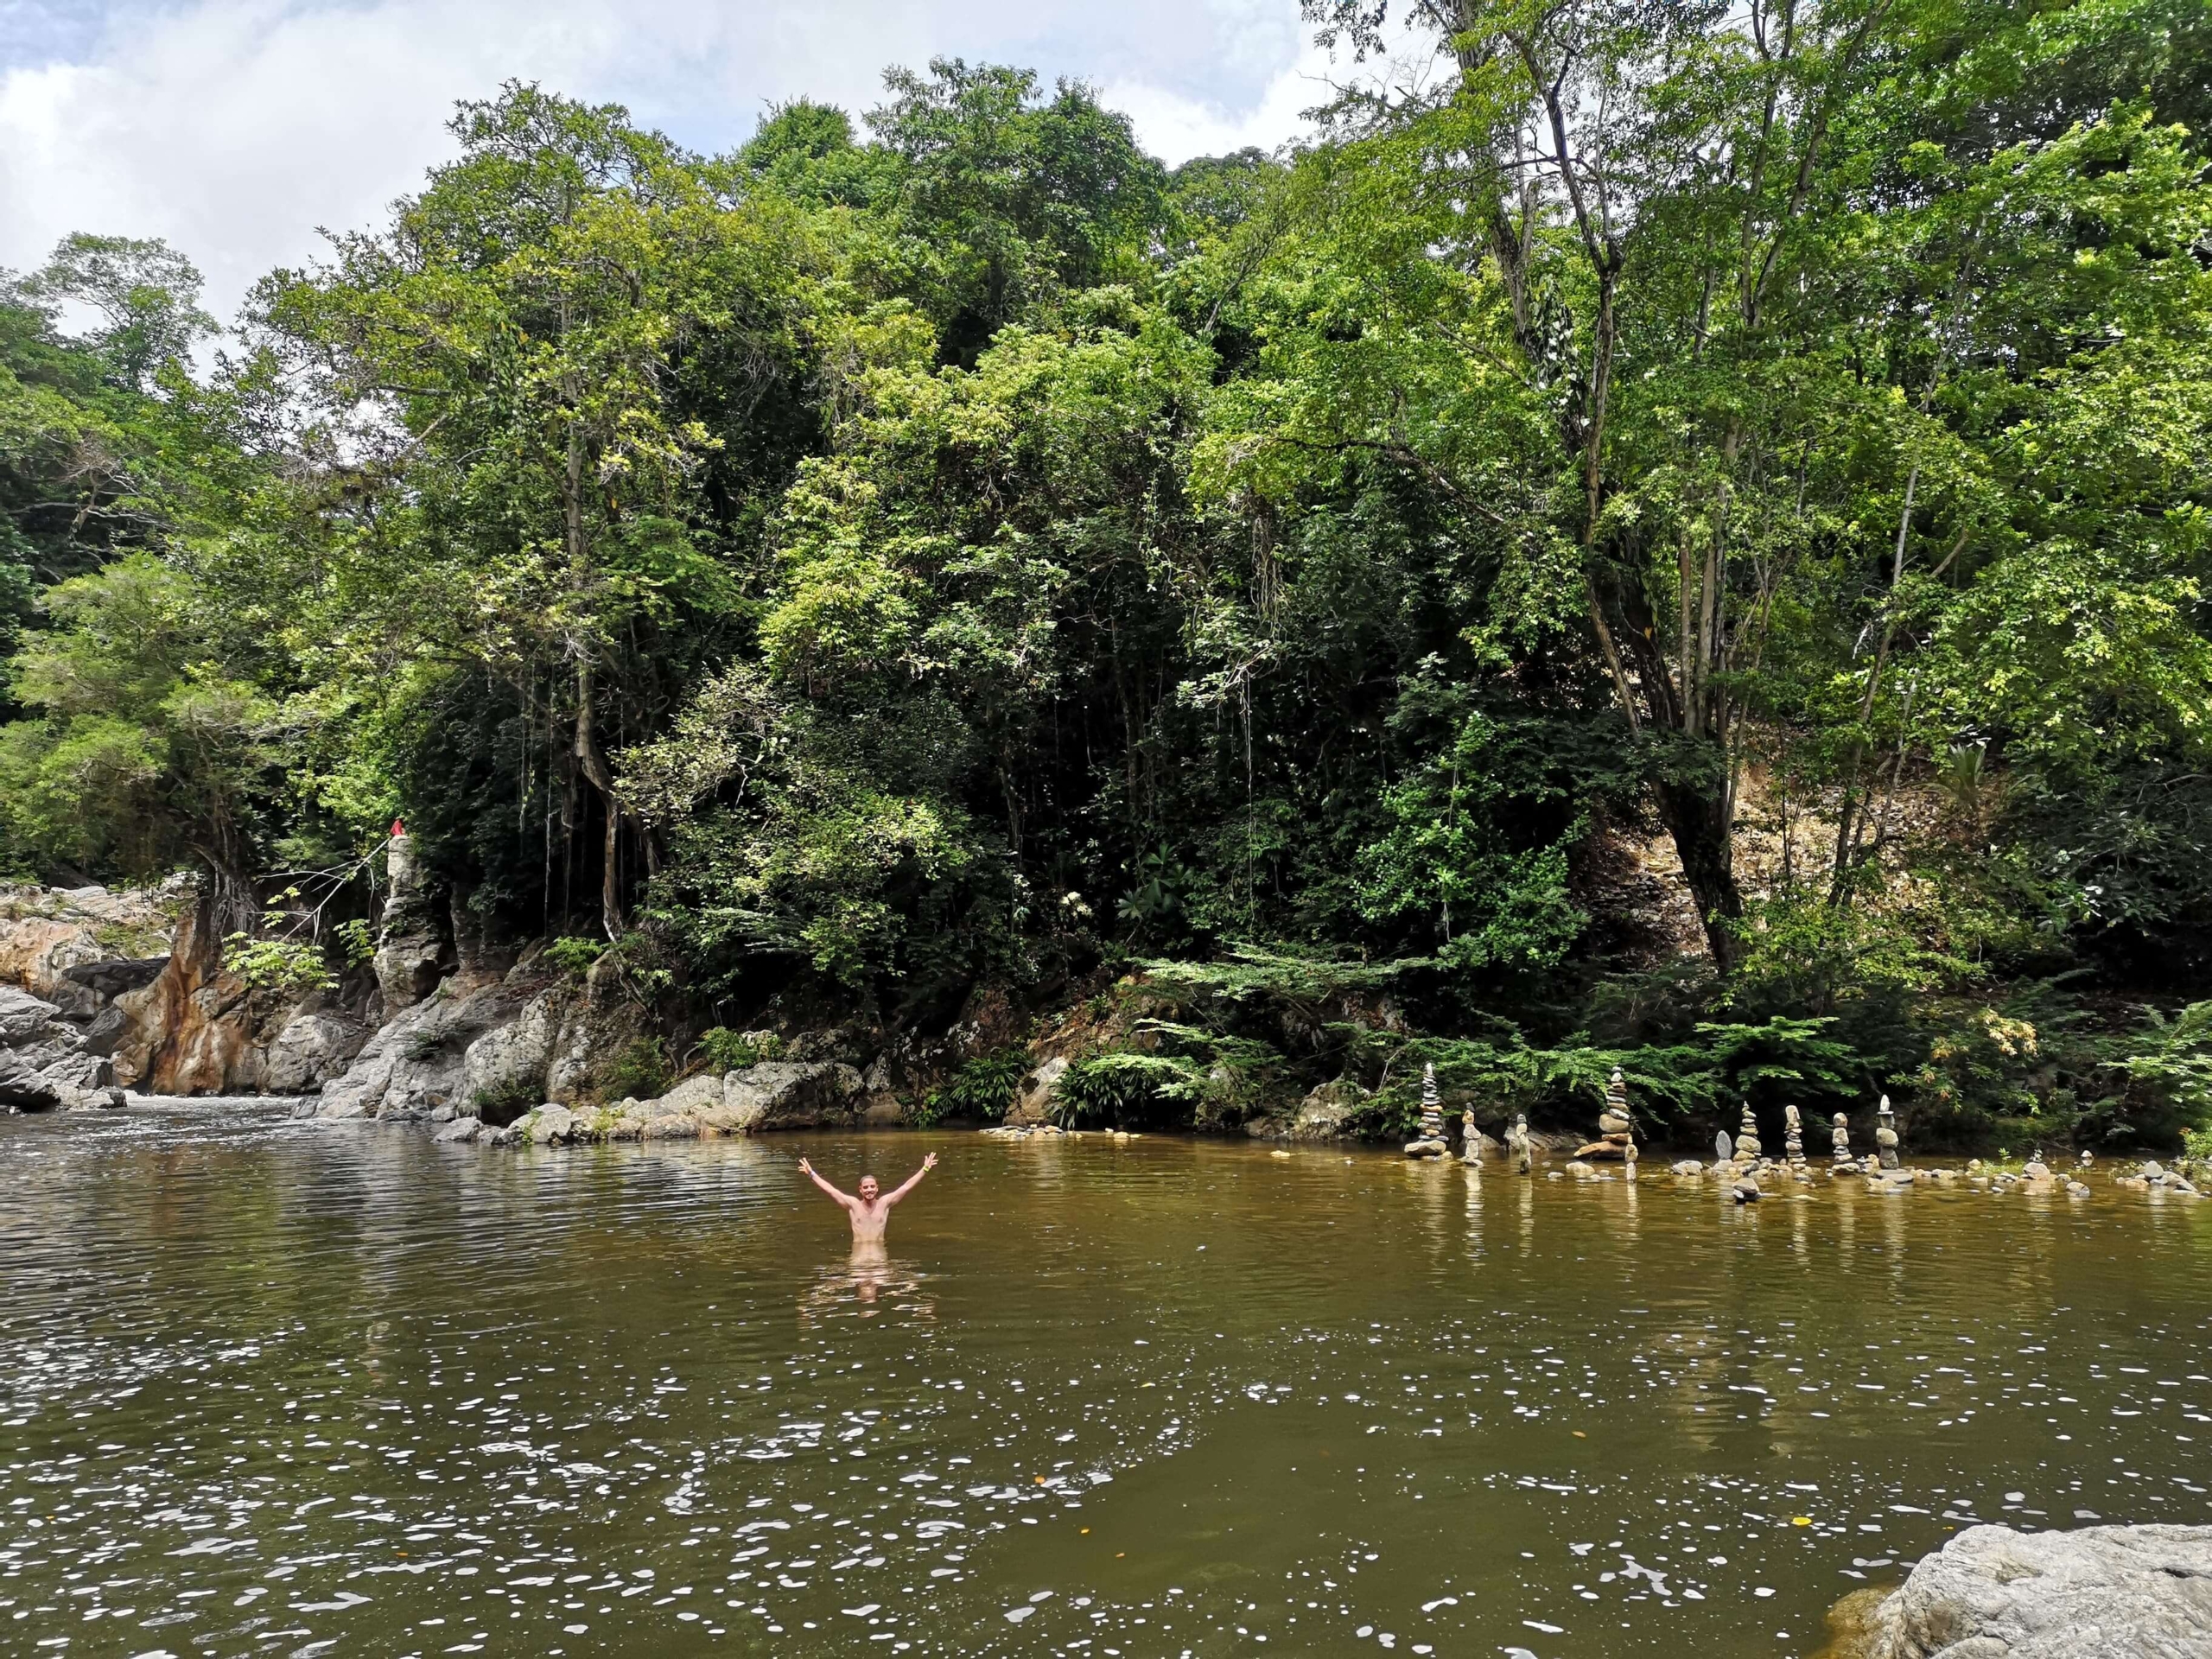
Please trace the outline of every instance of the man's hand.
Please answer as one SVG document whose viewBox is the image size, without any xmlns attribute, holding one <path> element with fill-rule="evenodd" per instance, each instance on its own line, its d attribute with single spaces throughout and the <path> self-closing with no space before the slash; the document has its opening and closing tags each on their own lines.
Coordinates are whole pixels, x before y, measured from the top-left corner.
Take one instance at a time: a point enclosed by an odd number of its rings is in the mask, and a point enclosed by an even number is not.
<svg viewBox="0 0 2212 1659">
<path fill-rule="evenodd" d="M 798 1167 L 803 1173 L 812 1176 L 815 1173 L 810 1161 L 804 1155 L 799 1161 Z"/>
<path fill-rule="evenodd" d="M 933 1153 L 926 1154 L 922 1166 L 925 1171 L 934 1167 L 938 1162 L 938 1156 Z"/>
</svg>

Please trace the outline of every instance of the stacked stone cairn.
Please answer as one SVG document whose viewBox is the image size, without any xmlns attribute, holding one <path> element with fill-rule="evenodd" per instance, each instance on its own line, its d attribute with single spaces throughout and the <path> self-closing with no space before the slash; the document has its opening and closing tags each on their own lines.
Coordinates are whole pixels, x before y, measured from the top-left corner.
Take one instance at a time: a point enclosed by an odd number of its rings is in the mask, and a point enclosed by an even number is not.
<svg viewBox="0 0 2212 1659">
<path fill-rule="evenodd" d="M 1831 1174 L 1848 1173 L 1857 1168 L 1857 1160 L 1851 1150 L 1847 1116 L 1840 1110 L 1833 1116 L 1832 1144 L 1833 1148 Z"/>
<path fill-rule="evenodd" d="M 1793 1177 L 1801 1181 L 1809 1179 L 1802 1141 L 1802 1128 L 1799 1107 L 1789 1103 L 1785 1108 L 1785 1156 Z"/>
<path fill-rule="evenodd" d="M 1738 1132 L 1734 1143 L 1733 1175 L 1731 1186 L 1732 1196 L 1738 1204 L 1756 1202 L 1762 1196 L 1757 1176 L 1762 1163 L 1762 1146 L 1753 1113 L 1747 1101 L 1743 1103 Z"/>
<path fill-rule="evenodd" d="M 1898 1154 L 1899 1139 L 1895 1126 L 1894 1114 L 1889 1096 L 1885 1094 L 1880 1097 L 1878 1108 L 1878 1127 L 1876 1132 L 1878 1166 L 1884 1172 L 1897 1170 L 1900 1166 Z"/>
<path fill-rule="evenodd" d="M 1515 1173 L 1526 1175 L 1533 1173 L 1533 1146 L 1524 1114 L 1516 1114 L 1505 1133 L 1505 1141 L 1510 1161 Z"/>
<path fill-rule="evenodd" d="M 1599 1119 L 1599 1138 L 1578 1148 L 1576 1159 L 1623 1161 L 1632 1173 L 1639 1154 L 1632 1133 L 1624 1074 L 1618 1066 L 1613 1070 L 1606 1091 L 1605 1103 Z"/>
<path fill-rule="evenodd" d="M 1754 1173 L 1762 1160 L 1762 1145 L 1753 1112 L 1747 1101 L 1742 1103 L 1740 1121 L 1735 1144 L 1735 1161 L 1742 1169 Z"/>
<path fill-rule="evenodd" d="M 1404 1152 L 1408 1158 L 1443 1157 L 1446 1153 L 1446 1133 L 1440 1100 L 1433 1063 L 1424 1067 L 1420 1128 L 1417 1138 L 1405 1144 Z"/>
</svg>

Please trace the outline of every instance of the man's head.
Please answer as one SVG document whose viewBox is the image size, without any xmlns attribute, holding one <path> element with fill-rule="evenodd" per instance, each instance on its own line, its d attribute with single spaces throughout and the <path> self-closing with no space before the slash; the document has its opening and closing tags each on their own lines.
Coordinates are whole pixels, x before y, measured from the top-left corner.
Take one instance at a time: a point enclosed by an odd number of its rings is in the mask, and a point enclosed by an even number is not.
<svg viewBox="0 0 2212 1659">
<path fill-rule="evenodd" d="M 879 1184 L 873 1175 L 864 1175 L 859 1183 L 858 1191 L 859 1196 L 865 1201 L 874 1201 L 879 1194 Z"/>
</svg>

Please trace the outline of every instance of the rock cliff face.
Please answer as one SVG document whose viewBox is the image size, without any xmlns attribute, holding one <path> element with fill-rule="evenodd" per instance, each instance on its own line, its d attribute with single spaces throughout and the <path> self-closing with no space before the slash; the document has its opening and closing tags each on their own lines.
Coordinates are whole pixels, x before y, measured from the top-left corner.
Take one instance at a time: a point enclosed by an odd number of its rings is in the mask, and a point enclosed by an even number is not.
<svg viewBox="0 0 2212 1659">
<path fill-rule="evenodd" d="M 2212 1528 L 2164 1525 L 2093 1527 L 2075 1531 L 2024 1534 L 1999 1525 L 1971 1527 L 1917 1564 L 1903 1586 L 1875 1607 L 1859 1637 L 1844 1646 L 1862 1659 L 2212 1659 Z"/>
<path fill-rule="evenodd" d="M 11 987 L 53 1006 L 55 1019 L 72 1028 L 71 1058 L 48 1054 L 35 1066 L 82 1087 L 113 1084 L 152 1093 L 308 1092 L 341 1071 L 371 1033 L 375 1011 L 318 994 L 303 1000 L 256 990 L 221 967 L 219 944 L 188 885 L 172 883 L 153 890 L 0 888 L 0 986 Z"/>
</svg>

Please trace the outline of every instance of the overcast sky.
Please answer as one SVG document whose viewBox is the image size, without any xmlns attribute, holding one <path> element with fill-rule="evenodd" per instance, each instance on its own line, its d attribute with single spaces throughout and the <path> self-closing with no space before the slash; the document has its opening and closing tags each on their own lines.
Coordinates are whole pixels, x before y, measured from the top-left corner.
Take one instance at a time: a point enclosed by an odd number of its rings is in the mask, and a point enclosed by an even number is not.
<svg viewBox="0 0 2212 1659">
<path fill-rule="evenodd" d="M 227 318 L 249 284 L 270 267 L 313 257 L 316 226 L 366 226 L 451 146 L 442 126 L 455 99 L 486 95 L 512 77 L 584 99 L 625 102 L 637 118 L 702 150 L 722 150 L 748 137 L 766 104 L 804 94 L 860 112 L 877 102 L 882 68 L 943 55 L 1010 63 L 1090 80 L 1133 119 L 1144 146 L 1167 162 L 1291 137 L 1300 111 L 1323 100 L 1327 63 L 1309 47 L 1292 0 L 0 0 L 0 268 L 33 268 L 68 231 L 164 237 L 189 255 L 208 276 L 210 308 Z"/>
</svg>

